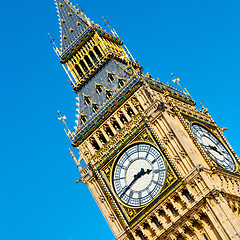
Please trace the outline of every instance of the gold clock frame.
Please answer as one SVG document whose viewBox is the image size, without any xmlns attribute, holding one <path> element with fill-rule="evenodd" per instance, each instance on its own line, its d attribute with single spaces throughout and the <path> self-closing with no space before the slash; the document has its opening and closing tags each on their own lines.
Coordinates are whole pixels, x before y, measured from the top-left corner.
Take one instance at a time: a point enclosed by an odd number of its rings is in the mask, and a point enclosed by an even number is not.
<svg viewBox="0 0 240 240">
<path fill-rule="evenodd" d="M 139 220 L 142 219 L 149 209 L 160 203 L 179 186 L 180 180 L 180 176 L 177 171 L 175 171 L 174 167 L 171 162 L 169 158 L 165 148 L 152 136 L 151 131 L 148 127 L 144 127 L 135 135 L 122 147 L 120 151 L 113 156 L 106 164 L 99 169 L 102 175 L 112 194 L 118 206 L 128 222 L 131 224 L 133 220 L 139 218 Z M 138 143 L 145 143 L 150 145 L 156 148 L 161 154 L 163 156 L 166 172 L 165 178 L 163 186 L 160 191 L 154 199 L 148 203 L 142 206 L 138 207 L 132 207 L 125 204 L 119 199 L 114 190 L 113 185 L 112 178 L 114 166 L 121 155 L 128 148 Z"/>
<path fill-rule="evenodd" d="M 204 157 L 206 161 L 209 165 L 212 170 L 216 170 L 216 169 L 225 171 L 240 175 L 240 168 L 239 163 L 236 158 L 235 155 L 236 155 L 234 151 L 228 146 L 227 141 L 219 132 L 216 124 L 210 124 L 209 122 L 205 123 L 205 122 L 200 120 L 193 117 L 186 116 L 183 114 L 180 115 L 184 118 L 187 128 L 188 132 L 194 143 L 200 151 L 203 157 Z M 197 124 L 201 126 L 214 135 L 222 144 L 226 149 L 232 158 L 236 166 L 236 170 L 233 172 L 227 170 L 222 167 L 213 160 L 205 151 L 193 133 L 191 128 L 193 124 Z"/>
</svg>

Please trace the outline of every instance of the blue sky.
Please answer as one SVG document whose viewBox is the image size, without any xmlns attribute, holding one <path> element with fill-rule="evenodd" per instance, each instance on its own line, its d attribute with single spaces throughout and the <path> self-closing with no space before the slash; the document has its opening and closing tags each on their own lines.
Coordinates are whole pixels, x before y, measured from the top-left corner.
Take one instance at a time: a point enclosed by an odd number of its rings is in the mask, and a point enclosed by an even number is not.
<svg viewBox="0 0 240 240">
<path fill-rule="evenodd" d="M 72 130 L 75 125 L 76 104 L 75 95 L 68 83 L 67 78 L 49 42 L 47 34 L 51 33 L 59 46 L 59 32 L 57 14 L 53 0 L 43 1 L 2 1 L 0 11 L 1 33 L 0 43 L 1 47 L 0 67 L 1 71 L 0 118 L 0 219 L 0 238 L 6 240 L 38 240 L 47 239 L 69 240 L 100 239 L 115 239 L 85 185 L 74 183 L 79 176 L 78 171 L 68 152 L 70 144 L 63 130 L 63 126 L 57 119 L 57 109 L 66 115 L 68 124 Z M 239 97 L 240 81 L 239 73 L 240 39 L 239 27 L 240 23 L 240 2 L 236 0 L 225 1 L 221 0 L 192 0 L 120 1 L 84 1 L 74 0 L 91 20 L 103 26 L 102 15 L 107 19 L 131 52 L 144 68 L 144 73 L 148 72 L 154 77 L 171 84 L 171 71 L 180 78 L 182 86 L 186 87 L 200 109 L 200 102 L 207 108 L 219 126 L 227 126 L 226 137 L 239 156 L 240 152 L 239 139 L 240 129 Z"/>
</svg>

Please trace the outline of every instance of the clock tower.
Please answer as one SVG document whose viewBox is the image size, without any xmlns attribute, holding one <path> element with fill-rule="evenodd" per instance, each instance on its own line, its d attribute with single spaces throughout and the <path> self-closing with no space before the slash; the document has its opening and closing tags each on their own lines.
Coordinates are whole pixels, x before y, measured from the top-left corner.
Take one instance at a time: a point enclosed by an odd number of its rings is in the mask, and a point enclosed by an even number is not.
<svg viewBox="0 0 240 240">
<path fill-rule="evenodd" d="M 209 114 L 207 109 L 202 106 L 202 111 L 196 110 L 195 103 L 188 93 L 181 91 L 153 78 L 148 74 L 144 74 L 140 65 L 131 55 L 115 31 L 106 31 L 93 22 L 67 0 L 55 0 L 59 16 L 61 31 L 61 50 L 55 49 L 60 58 L 61 63 L 68 74 L 73 91 L 77 94 L 78 115 L 77 124 L 74 133 L 68 133 L 73 147 L 77 148 L 79 152 L 79 160 L 70 152 L 78 167 L 81 177 L 76 181 L 86 184 L 103 214 L 117 240 L 169 239 L 174 240 L 196 239 L 201 240 L 240 239 L 240 191 L 239 182 L 240 176 L 239 159 L 234 151 L 224 136 L 224 128 L 220 128 Z M 85 161 L 85 167 L 80 163 Z"/>
</svg>

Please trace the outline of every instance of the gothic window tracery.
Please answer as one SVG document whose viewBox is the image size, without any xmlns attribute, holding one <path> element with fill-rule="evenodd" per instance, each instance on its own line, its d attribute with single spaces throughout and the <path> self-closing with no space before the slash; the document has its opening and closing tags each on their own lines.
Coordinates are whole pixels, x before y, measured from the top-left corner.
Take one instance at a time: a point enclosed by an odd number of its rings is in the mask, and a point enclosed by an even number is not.
<svg viewBox="0 0 240 240">
<path fill-rule="evenodd" d="M 98 104 L 94 103 L 92 105 L 92 110 L 93 108 L 94 112 L 97 112 L 99 108 Z"/>
<path fill-rule="evenodd" d="M 177 214 L 177 211 L 170 202 L 169 204 L 168 202 L 167 207 L 169 209 L 173 215 Z"/>
<path fill-rule="evenodd" d="M 160 224 L 157 219 L 156 217 L 152 217 L 151 222 L 152 220 L 152 224 L 153 222 L 157 228 L 160 228 Z"/>
<path fill-rule="evenodd" d="M 193 200 L 193 197 L 192 197 L 187 189 L 185 189 L 182 191 L 182 195 L 184 195 L 187 199 L 189 201 Z"/>
<path fill-rule="evenodd" d="M 91 143 L 94 149 L 98 151 L 100 148 L 100 147 L 95 139 L 91 139 Z"/>
<path fill-rule="evenodd" d="M 108 125 L 105 130 L 107 135 L 110 137 L 113 137 L 114 135 L 110 127 Z"/>
<path fill-rule="evenodd" d="M 87 120 L 86 116 L 82 114 L 81 115 L 80 117 L 82 124 L 85 124 Z"/>
<path fill-rule="evenodd" d="M 141 240 L 145 240 L 146 238 L 142 232 L 141 230 L 137 230 L 136 233 L 137 237 L 138 235 Z"/>
<path fill-rule="evenodd" d="M 95 65 L 96 64 L 97 64 L 98 61 L 96 57 L 92 51 L 90 51 L 89 54 Z"/>
<path fill-rule="evenodd" d="M 86 65 L 83 60 L 80 60 L 79 64 L 80 64 L 82 68 L 86 73 L 88 70 L 88 69 Z"/>
<path fill-rule="evenodd" d="M 97 46 L 95 46 L 94 49 L 95 52 L 99 58 L 100 60 L 102 58 L 102 54 Z"/>
<path fill-rule="evenodd" d="M 133 117 L 135 115 L 132 109 L 130 108 L 132 107 L 127 107 L 126 110 L 127 114 L 131 117 Z"/>
<path fill-rule="evenodd" d="M 99 140 L 104 144 L 108 142 L 107 141 L 103 134 L 102 133 L 98 133 Z"/>
<path fill-rule="evenodd" d="M 114 75 L 112 73 L 108 72 L 107 77 L 110 82 L 113 82 L 114 80 Z"/>
<path fill-rule="evenodd" d="M 89 67 L 91 69 L 93 65 L 88 56 L 85 56 L 84 59 Z"/>
<path fill-rule="evenodd" d="M 126 118 L 122 113 L 121 115 L 120 113 L 119 118 L 123 124 L 127 123 L 128 122 Z"/>
<path fill-rule="evenodd" d="M 121 78 L 119 78 L 118 81 L 119 86 L 122 87 L 125 85 L 124 80 Z"/>
<path fill-rule="evenodd" d="M 111 91 L 107 89 L 106 90 L 106 95 L 109 100 L 112 96 L 112 91 Z"/>
<path fill-rule="evenodd" d="M 84 102 L 88 105 L 89 105 L 91 101 L 90 102 L 90 97 L 86 95 L 84 95 L 83 98 Z"/>
<path fill-rule="evenodd" d="M 120 130 L 121 129 L 117 121 L 115 120 L 113 120 L 112 123 L 113 127 L 117 130 Z"/>
<path fill-rule="evenodd" d="M 102 86 L 101 85 L 96 83 L 95 86 L 96 90 L 98 94 L 101 94 L 102 90 Z"/>
<path fill-rule="evenodd" d="M 82 76 L 84 75 L 82 71 L 78 65 L 77 63 L 75 66 L 75 68 L 76 70 L 80 76 L 80 77 L 84 77 Z"/>
</svg>

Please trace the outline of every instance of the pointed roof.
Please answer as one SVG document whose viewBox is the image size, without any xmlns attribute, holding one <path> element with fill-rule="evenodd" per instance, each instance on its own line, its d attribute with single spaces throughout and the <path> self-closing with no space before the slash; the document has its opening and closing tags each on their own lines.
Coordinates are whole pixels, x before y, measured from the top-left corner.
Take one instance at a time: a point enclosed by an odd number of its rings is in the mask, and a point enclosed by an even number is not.
<svg viewBox="0 0 240 240">
<path fill-rule="evenodd" d="M 57 5 L 57 8 L 59 15 L 61 34 L 61 47 L 62 57 L 66 52 L 68 50 L 72 50 L 69 48 L 73 47 L 77 40 L 90 28 L 91 28 L 91 24 L 84 14 L 74 7 L 70 1 L 66 0 L 55 0 L 55 4 Z"/>
</svg>

